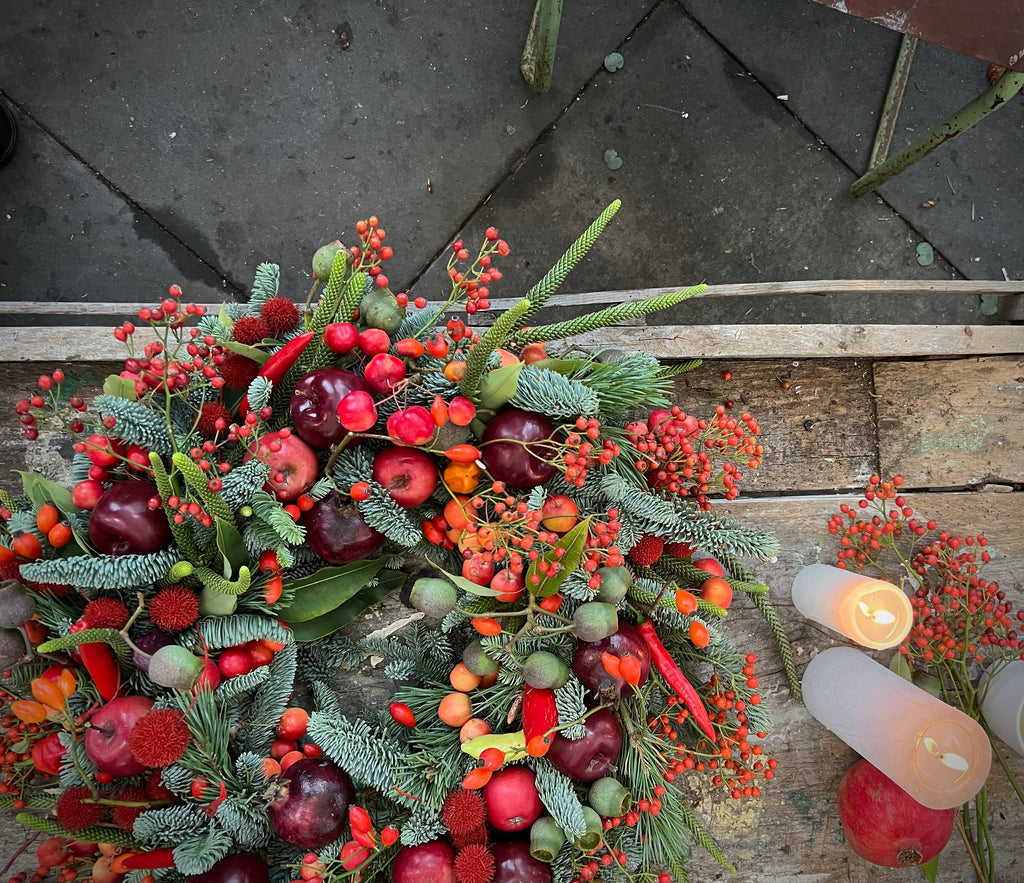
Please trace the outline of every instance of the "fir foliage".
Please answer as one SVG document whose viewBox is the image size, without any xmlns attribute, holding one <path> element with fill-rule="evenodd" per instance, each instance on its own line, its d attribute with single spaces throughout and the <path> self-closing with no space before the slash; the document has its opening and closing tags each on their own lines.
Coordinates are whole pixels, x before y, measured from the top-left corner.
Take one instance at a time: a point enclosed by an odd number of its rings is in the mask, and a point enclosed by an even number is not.
<svg viewBox="0 0 1024 883">
<path fill-rule="evenodd" d="M 102 590 L 129 589 L 152 584 L 163 576 L 182 557 L 177 550 L 172 548 L 146 555 L 124 555 L 115 557 L 93 558 L 82 556 L 60 558 L 20 565 L 21 573 L 25 578 L 36 581 L 71 585 L 83 590 Z"/>
<path fill-rule="evenodd" d="M 103 419 L 112 418 L 117 422 L 111 431 L 128 444 L 138 444 L 153 452 L 164 455 L 172 452 L 175 446 L 162 413 L 145 406 L 136 401 L 108 395 L 98 395 L 92 405 Z"/>
<path fill-rule="evenodd" d="M 230 851 L 232 843 L 231 837 L 214 822 L 209 824 L 204 831 L 173 847 L 175 869 L 187 875 L 194 875 L 206 872 Z"/>
<path fill-rule="evenodd" d="M 581 803 L 572 780 L 558 770 L 545 758 L 539 758 L 533 763 L 536 776 L 536 787 L 545 807 L 559 827 L 564 831 L 569 840 L 580 836 L 587 830 Z"/>
<path fill-rule="evenodd" d="M 247 401 L 250 409 L 257 413 L 270 404 L 271 398 L 273 391 L 273 383 L 265 377 L 257 376 L 249 384 L 246 394 Z"/>
<path fill-rule="evenodd" d="M 241 851 L 255 851 L 264 846 L 271 836 L 271 830 L 267 814 L 261 805 L 256 805 L 250 797 L 237 797 L 230 794 L 217 810 L 216 819 L 232 839 Z"/>
<path fill-rule="evenodd" d="M 441 837 L 446 834 L 447 830 L 441 818 L 441 813 L 437 808 L 423 804 L 419 804 L 414 807 L 411 816 L 401 825 L 400 841 L 403 846 L 416 846 Z"/>
<path fill-rule="evenodd" d="M 230 340 L 232 335 L 231 327 L 221 321 L 217 314 L 211 312 L 200 318 L 197 325 L 200 337 L 211 336 L 220 341 Z"/>
<path fill-rule="evenodd" d="M 560 734 L 567 739 L 574 740 L 582 738 L 585 733 L 584 724 L 580 722 L 588 711 L 585 690 L 582 684 L 573 674 L 568 679 L 564 685 L 555 689 L 555 697 L 558 714 L 558 722 L 561 728 Z"/>
<path fill-rule="evenodd" d="M 520 373 L 515 394 L 508 404 L 525 410 L 543 414 L 552 419 L 573 419 L 577 417 L 597 414 L 599 406 L 597 393 L 584 383 L 573 380 L 558 372 L 526 366 Z"/>
<path fill-rule="evenodd" d="M 269 680 L 270 674 L 267 666 L 260 666 L 244 674 L 223 680 L 215 689 L 216 696 L 219 702 L 229 705 L 237 702 L 248 693 L 261 687 Z"/>
<path fill-rule="evenodd" d="M 61 788 L 65 789 L 80 785 L 88 785 L 95 781 L 95 775 L 99 770 L 86 753 L 83 741 L 73 738 L 71 734 L 64 731 L 58 733 L 59 741 L 67 751 L 61 759 L 59 778 Z M 88 778 L 83 780 L 83 775 Z"/>
<path fill-rule="evenodd" d="M 274 738 L 276 724 L 285 708 L 292 693 L 298 660 L 296 645 L 292 644 L 277 652 L 269 665 L 257 670 L 265 670 L 269 674 L 264 687 L 256 692 L 245 711 L 241 721 L 242 726 L 237 735 L 238 745 L 244 750 L 257 753 L 268 753 Z"/>
<path fill-rule="evenodd" d="M 196 625 L 196 629 L 201 636 L 207 649 L 214 651 L 242 645 L 250 641 L 269 640 L 291 645 L 293 638 L 292 632 L 276 621 L 265 616 L 246 614 L 236 614 L 231 616 L 212 616 L 201 619 Z M 202 649 L 195 645 L 192 649 Z"/>
<path fill-rule="evenodd" d="M 210 820 L 199 807 L 193 804 L 175 804 L 146 811 L 140 814 L 134 823 L 133 835 L 140 843 L 149 848 L 157 848 L 189 839 L 201 833 L 209 824 Z"/>
<path fill-rule="evenodd" d="M 427 330 L 435 326 L 443 314 L 442 307 L 435 305 L 427 305 L 424 309 L 413 312 L 408 311 L 393 339 L 400 340 L 407 338 L 418 338 Z"/>
<path fill-rule="evenodd" d="M 422 529 L 417 519 L 410 515 L 410 510 L 395 501 L 381 485 L 371 479 L 367 499 L 358 502 L 358 509 L 369 526 L 383 534 L 391 542 L 404 547 L 415 546 L 423 537 Z"/>
<path fill-rule="evenodd" d="M 230 470 L 223 478 L 220 494 L 230 509 L 235 510 L 250 500 L 255 493 L 263 488 L 269 469 L 268 463 L 257 458 L 252 458 L 247 462 Z"/>
<path fill-rule="evenodd" d="M 359 481 L 372 480 L 372 470 L 373 456 L 363 445 L 355 448 L 348 448 L 342 451 L 334 465 L 331 477 L 335 482 L 336 486 L 346 491 Z"/>
<path fill-rule="evenodd" d="M 291 516 L 284 510 L 283 505 L 266 491 L 259 490 L 252 495 L 249 504 L 253 511 L 252 518 L 263 522 L 279 536 L 282 544 L 289 544 L 296 545 L 305 542 L 305 528 L 295 523 Z"/>
<path fill-rule="evenodd" d="M 343 715 L 329 716 L 322 711 L 316 711 L 310 717 L 307 733 L 309 738 L 322 749 L 327 756 L 348 773 L 358 787 L 371 787 L 390 796 L 395 794 L 396 778 L 395 766 L 399 756 L 399 749 L 380 728 L 364 720 L 351 720 Z M 417 802 L 397 795 L 397 799 L 408 806 Z"/>
<path fill-rule="evenodd" d="M 264 303 L 278 294 L 280 274 L 280 269 L 278 264 L 270 262 L 260 262 L 255 272 L 254 281 L 249 300 L 250 312 L 258 313 Z"/>
</svg>

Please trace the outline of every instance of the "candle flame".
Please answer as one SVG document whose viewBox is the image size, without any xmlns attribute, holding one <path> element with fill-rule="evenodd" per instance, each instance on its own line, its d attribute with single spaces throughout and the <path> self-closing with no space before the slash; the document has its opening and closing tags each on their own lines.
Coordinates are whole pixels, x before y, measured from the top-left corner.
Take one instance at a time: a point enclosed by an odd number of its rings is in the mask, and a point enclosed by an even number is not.
<svg viewBox="0 0 1024 883">
<path fill-rule="evenodd" d="M 887 625 L 894 623 L 897 617 L 892 613 L 886 610 L 872 610 L 865 602 L 861 601 L 859 605 L 860 612 L 868 618 L 880 624 Z"/>
<path fill-rule="evenodd" d="M 923 742 L 928 753 L 936 757 L 944 765 L 951 769 L 962 772 L 967 770 L 969 765 L 966 759 L 960 755 L 953 753 L 942 753 L 936 740 L 929 737 L 924 737 Z"/>
</svg>

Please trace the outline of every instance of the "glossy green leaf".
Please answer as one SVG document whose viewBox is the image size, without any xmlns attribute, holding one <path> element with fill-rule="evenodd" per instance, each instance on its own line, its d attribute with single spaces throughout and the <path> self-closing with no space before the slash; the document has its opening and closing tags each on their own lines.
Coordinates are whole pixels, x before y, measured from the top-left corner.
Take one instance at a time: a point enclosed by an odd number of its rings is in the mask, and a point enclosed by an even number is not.
<svg viewBox="0 0 1024 883">
<path fill-rule="evenodd" d="M 358 618 L 368 609 L 402 585 L 406 575 L 398 571 L 383 571 L 375 584 L 363 588 L 329 613 L 307 621 L 290 623 L 296 641 L 305 642 L 321 639 L 344 627 Z"/>
<path fill-rule="evenodd" d="M 232 352 L 253 360 L 262 365 L 267 362 L 270 357 L 270 353 L 252 346 L 242 344 L 235 341 L 226 341 L 220 345 Z"/>
<path fill-rule="evenodd" d="M 249 564 L 249 555 L 241 535 L 233 524 L 221 518 L 216 518 L 216 542 L 224 563 L 224 577 L 232 580 L 241 567 Z"/>
<path fill-rule="evenodd" d="M 572 373 L 587 367 L 593 361 L 589 359 L 572 359 L 546 358 L 532 363 L 530 367 L 536 369 L 543 369 L 555 372 L 563 375 Z"/>
<path fill-rule="evenodd" d="M 291 604 L 280 612 L 280 618 L 290 624 L 307 622 L 330 613 L 351 599 L 375 577 L 383 567 L 384 560 L 378 559 L 357 561 L 341 566 L 325 567 L 306 577 L 290 584 L 296 594 Z"/>
<path fill-rule="evenodd" d="M 482 409 L 494 410 L 507 403 L 516 394 L 519 376 L 524 366 L 522 362 L 506 366 L 487 372 L 480 383 L 480 391 L 478 405 Z"/>
<path fill-rule="evenodd" d="M 132 400 L 136 400 L 137 396 L 135 388 L 135 381 L 128 378 L 124 378 L 115 374 L 107 376 L 103 383 L 103 394 L 124 399 Z"/>
<path fill-rule="evenodd" d="M 927 880 L 931 883 L 936 883 L 938 871 L 939 856 L 937 855 L 930 860 L 922 864 L 921 868 Z"/>
<path fill-rule="evenodd" d="M 912 681 L 912 673 L 908 662 L 902 653 L 896 652 L 888 665 L 890 670 L 906 680 Z"/>
<path fill-rule="evenodd" d="M 526 584 L 537 597 L 545 597 L 555 594 L 568 575 L 578 567 L 582 558 L 589 529 L 589 519 L 584 519 L 563 536 L 555 547 L 545 555 L 532 562 L 527 573 Z M 537 567 L 540 560 L 550 562 L 559 561 L 563 565 L 554 576 L 543 578 L 534 589 L 532 578 L 539 573 Z M 565 549 L 564 555 L 559 559 L 555 553 L 557 549 Z"/>
<path fill-rule="evenodd" d="M 78 511 L 72 501 L 71 492 L 60 485 L 36 473 L 15 470 L 21 477 L 24 492 L 38 509 L 48 502 L 52 502 L 58 509 L 67 514 L 71 514 Z"/>
<path fill-rule="evenodd" d="M 494 597 L 503 592 L 493 589 L 488 586 L 481 586 L 460 575 L 451 574 L 435 564 L 428 557 L 427 560 L 430 563 L 458 588 L 469 593 L 479 596 Z"/>
</svg>

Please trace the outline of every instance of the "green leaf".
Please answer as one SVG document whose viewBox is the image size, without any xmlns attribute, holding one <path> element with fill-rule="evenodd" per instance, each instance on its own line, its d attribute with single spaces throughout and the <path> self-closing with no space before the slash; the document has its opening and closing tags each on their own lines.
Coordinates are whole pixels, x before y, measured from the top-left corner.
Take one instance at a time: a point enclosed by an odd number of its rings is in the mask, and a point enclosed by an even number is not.
<svg viewBox="0 0 1024 883">
<path fill-rule="evenodd" d="M 491 597 L 495 597 L 503 592 L 500 590 L 495 590 L 488 586 L 481 586 L 459 575 L 451 574 L 431 561 L 429 557 L 425 559 L 456 586 L 464 591 L 478 596 Z"/>
<path fill-rule="evenodd" d="M 233 352 L 255 361 L 259 364 L 264 364 L 270 359 L 270 353 L 252 346 L 242 344 L 235 341 L 225 341 L 221 345 Z"/>
<path fill-rule="evenodd" d="M 384 571 L 374 585 L 365 587 L 329 613 L 311 620 L 292 624 L 293 635 L 296 641 L 307 642 L 320 639 L 344 627 L 359 617 L 369 608 L 380 601 L 401 585 L 405 578 L 404 573 L 396 571 Z"/>
<path fill-rule="evenodd" d="M 226 303 L 222 303 L 218 313 L 218 321 L 229 328 L 234 328 L 234 321 L 228 312 Z"/>
<path fill-rule="evenodd" d="M 585 368 L 592 364 L 592 360 L 588 359 L 563 359 L 550 357 L 531 363 L 531 368 L 536 369 L 544 369 L 565 375 L 569 375 Z"/>
<path fill-rule="evenodd" d="M 354 597 L 359 592 L 377 575 L 384 565 L 383 559 L 357 561 L 340 567 L 325 567 L 306 577 L 290 584 L 295 591 L 295 597 L 291 604 L 280 613 L 280 617 L 290 624 L 306 622 L 326 615 Z"/>
<path fill-rule="evenodd" d="M 72 501 L 71 492 L 60 485 L 36 473 L 14 470 L 21 476 L 24 492 L 32 501 L 34 505 L 38 508 L 48 502 L 52 503 L 65 514 L 71 514 L 78 511 Z"/>
<path fill-rule="evenodd" d="M 912 681 L 912 673 L 908 662 L 902 653 L 896 652 L 888 665 L 890 670 L 906 680 Z"/>
<path fill-rule="evenodd" d="M 516 393 L 519 375 L 525 365 L 520 362 L 487 372 L 481 379 L 478 406 L 484 409 L 495 410 L 508 402 Z"/>
<path fill-rule="evenodd" d="M 249 555 L 241 535 L 234 525 L 230 522 L 218 517 L 216 521 L 216 542 L 224 562 L 224 577 L 230 579 L 237 573 L 241 567 L 249 564 Z"/>
<path fill-rule="evenodd" d="M 930 883 L 934 883 L 937 879 L 939 856 L 937 855 L 920 866 L 926 878 Z"/>
<path fill-rule="evenodd" d="M 567 576 L 580 565 L 589 529 L 589 519 L 584 519 L 563 536 L 557 545 L 551 551 L 532 562 L 527 573 L 526 584 L 537 597 L 546 597 L 556 593 Z M 537 564 L 542 560 L 548 562 L 560 561 L 562 567 L 554 576 L 543 578 L 534 592 L 532 577 L 538 574 Z M 564 549 L 564 555 L 559 559 L 555 554 L 558 549 Z"/>
<path fill-rule="evenodd" d="M 130 400 L 137 400 L 137 395 L 135 389 L 135 381 L 118 375 L 108 375 L 104 381 L 103 386 L 103 394 Z"/>
</svg>

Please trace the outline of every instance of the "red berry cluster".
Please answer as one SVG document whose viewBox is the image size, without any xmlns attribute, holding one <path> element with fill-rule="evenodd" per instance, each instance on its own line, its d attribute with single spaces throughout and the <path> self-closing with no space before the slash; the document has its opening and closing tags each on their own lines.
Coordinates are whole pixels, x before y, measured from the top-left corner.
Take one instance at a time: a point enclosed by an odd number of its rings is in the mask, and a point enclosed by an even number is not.
<svg viewBox="0 0 1024 883">
<path fill-rule="evenodd" d="M 446 307 L 460 300 L 464 297 L 466 301 L 465 309 L 470 315 L 490 307 L 488 286 L 502 277 L 500 270 L 493 266 L 493 256 L 497 254 L 503 257 L 509 255 L 509 245 L 500 238 L 497 228 L 488 227 L 485 232 L 485 237 L 477 256 L 467 268 L 459 269 L 458 264 L 470 261 L 470 254 L 462 240 L 455 241 L 452 246 L 447 268 L 448 275 L 452 282 L 452 291 Z"/>
<path fill-rule="evenodd" d="M 564 476 L 566 481 L 578 487 L 584 486 L 588 471 L 599 466 L 606 466 L 621 453 L 621 447 L 613 439 L 607 438 L 601 440 L 601 427 L 599 419 L 579 417 L 574 426 L 575 430 L 566 435 L 562 460 L 565 466 Z"/>
<path fill-rule="evenodd" d="M 382 288 L 386 288 L 390 282 L 383 272 L 382 263 L 393 258 L 393 249 L 384 243 L 386 232 L 384 228 L 379 226 L 379 219 L 375 216 L 371 216 L 367 219 L 358 221 L 354 227 L 360 240 L 360 245 L 351 247 L 349 251 L 354 260 L 353 269 L 359 272 L 366 272 Z"/>
</svg>

